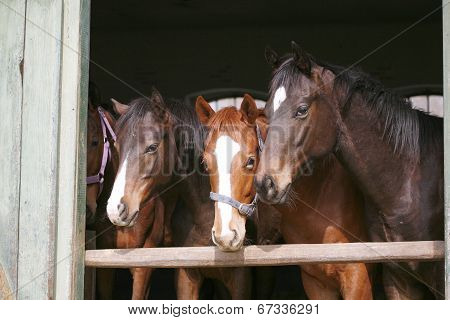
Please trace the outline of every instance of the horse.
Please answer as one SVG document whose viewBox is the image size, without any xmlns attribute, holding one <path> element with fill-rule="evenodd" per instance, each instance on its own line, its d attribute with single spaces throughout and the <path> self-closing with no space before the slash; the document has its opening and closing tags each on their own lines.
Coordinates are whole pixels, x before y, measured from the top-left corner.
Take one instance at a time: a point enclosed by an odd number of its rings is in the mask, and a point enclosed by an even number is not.
<svg viewBox="0 0 450 320">
<path fill-rule="evenodd" d="M 125 226 L 121 226 L 113 225 L 115 230 L 115 235 L 114 248 L 124 249 L 135 248 L 149 248 L 162 246 L 170 243 L 170 235 L 165 223 L 165 208 L 159 199 L 154 199 L 146 204 L 141 210 L 140 216 L 136 220 L 134 224 Z M 150 282 L 153 268 L 130 268 L 133 280 L 132 289 L 132 300 L 140 300 L 148 298 L 150 291 Z M 121 104 L 115 100 L 111 99 L 115 113 L 120 108 Z M 118 152 L 117 148 L 118 144 L 113 144 L 114 151 L 117 155 L 117 163 L 118 161 Z M 108 219 L 108 222 L 111 226 L 111 222 Z M 105 213 L 106 211 L 106 203 L 105 205 Z"/>
<path fill-rule="evenodd" d="M 270 123 L 266 144 L 261 157 L 261 162 L 256 175 L 256 184 L 258 195 L 269 203 L 281 202 L 304 165 L 331 154 L 335 156 L 355 180 L 364 195 L 366 223 L 371 241 L 419 241 L 444 239 L 443 216 L 444 208 L 443 193 L 443 133 L 442 120 L 414 109 L 407 100 L 386 89 L 377 81 L 359 70 L 343 68 L 320 62 L 293 42 L 292 53 L 281 58 L 271 49 L 266 49 L 266 57 L 274 67 L 268 104 Z M 383 283 L 387 297 L 391 299 L 420 299 L 431 293 L 437 298 L 443 298 L 444 266 L 442 262 L 412 262 L 396 263 L 391 262 L 383 264 Z"/>
<path fill-rule="evenodd" d="M 98 106 L 99 104 L 99 92 L 96 86 L 90 82 L 89 89 L 87 130 L 86 171 L 87 169 L 86 187 L 86 225 L 96 231 L 96 249 L 106 249 L 115 248 L 116 235 L 114 226 L 106 219 L 106 203 L 112 189 L 113 183 L 117 168 L 118 157 L 114 145 L 115 133 L 114 135 L 115 120 L 110 113 Z M 111 299 L 113 294 L 113 286 L 115 274 L 113 269 L 102 269 L 97 269 L 96 278 L 97 298 L 102 299 Z"/>
<path fill-rule="evenodd" d="M 111 222 L 119 226 L 132 226 L 141 215 L 141 208 L 153 199 L 159 199 L 164 206 L 165 221 L 170 224 L 172 243 L 177 246 L 211 246 L 211 227 L 213 223 L 214 206 L 208 197 L 210 188 L 202 172 L 201 160 L 204 136 L 203 128 L 196 116 L 194 108 L 175 100 L 164 100 L 160 93 L 153 87 L 150 97 L 136 99 L 127 104 L 117 104 L 116 109 L 121 116 L 118 122 L 118 144 L 120 162 L 119 169 L 107 207 L 108 216 Z M 175 281 L 178 299 L 198 299 L 200 288 L 204 279 L 209 278 L 219 280 L 225 285 L 233 299 L 245 299 L 250 297 L 251 291 L 250 269 L 246 268 L 182 268 L 176 270 Z"/>
<path fill-rule="evenodd" d="M 143 210 L 135 226 L 131 228 L 116 227 L 107 219 L 106 210 L 107 201 L 111 194 L 118 166 L 118 152 L 115 145 L 116 135 L 116 121 L 109 111 L 101 107 L 99 90 L 95 84 L 90 83 L 89 90 L 87 145 L 87 213 L 90 218 L 86 219 L 96 232 L 96 241 L 97 249 L 126 248 L 152 247 L 162 245 L 167 234 L 163 234 L 164 229 L 163 206 L 157 201 L 150 202 Z M 115 274 L 115 270 L 99 268 L 96 275 L 97 299 L 112 299 Z M 142 299 L 148 296 L 151 270 L 147 268 L 135 268 L 131 270 L 133 277 L 133 298 Z M 112 103 L 118 103 L 114 99 Z"/>
<path fill-rule="evenodd" d="M 202 97 L 197 97 L 196 110 L 200 120 L 210 130 L 205 143 L 204 160 L 208 169 L 212 189 L 211 197 L 215 202 L 215 222 L 212 230 L 213 240 L 223 251 L 235 251 L 241 249 L 245 232 L 245 221 L 257 212 L 259 217 L 273 214 L 274 207 L 258 201 L 253 180 L 260 161 L 260 152 L 266 148 L 263 141 L 267 133 L 267 121 L 263 112 L 258 110 L 253 98 L 246 94 L 243 99 L 240 108 L 228 107 L 215 112 Z M 299 195 L 291 198 L 291 206 L 275 205 L 276 210 L 281 212 L 281 233 L 286 243 L 345 243 L 365 239 L 366 235 L 362 215 L 362 205 L 361 196 L 348 175 L 332 156 L 322 161 L 311 176 L 305 178 L 300 185 L 296 183 L 293 187 Z M 372 299 L 372 290 L 369 267 L 362 263 L 350 264 L 321 264 L 300 266 L 304 289 L 310 299 L 335 299 L 341 297 L 345 299 Z"/>
</svg>

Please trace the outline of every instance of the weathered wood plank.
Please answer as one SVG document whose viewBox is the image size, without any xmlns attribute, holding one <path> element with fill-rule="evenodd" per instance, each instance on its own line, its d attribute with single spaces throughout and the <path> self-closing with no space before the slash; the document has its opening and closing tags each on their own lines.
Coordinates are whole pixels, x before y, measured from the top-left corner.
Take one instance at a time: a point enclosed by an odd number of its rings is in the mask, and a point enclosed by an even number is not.
<svg viewBox="0 0 450 320">
<path fill-rule="evenodd" d="M 55 297 L 54 288 L 55 241 L 58 189 L 58 155 L 60 90 L 61 40 L 63 0 L 44 0 L 40 1 L 27 1 L 23 87 L 22 136 L 20 198 L 18 280 L 18 299 L 51 299 Z"/>
<path fill-rule="evenodd" d="M 83 299 L 84 271 L 84 250 L 85 212 L 86 160 L 85 149 L 88 89 L 89 45 L 89 0 L 74 0 L 64 2 L 63 12 L 64 20 L 62 37 L 61 94 L 60 125 L 61 129 L 59 140 L 59 169 L 58 182 L 59 186 L 58 203 L 56 284 L 56 299 Z"/>
<path fill-rule="evenodd" d="M 292 265 L 312 263 L 376 262 L 420 260 L 425 261 L 442 260 L 444 256 L 444 241 L 425 241 L 423 242 L 358 243 L 338 244 L 301 244 L 283 245 L 249 246 L 237 252 L 222 252 L 216 247 L 162 248 L 153 248 L 97 250 L 86 251 L 86 266 L 123 268 L 130 267 L 144 267 L 165 268 L 188 267 L 220 267 L 243 266 Z"/>
<path fill-rule="evenodd" d="M 21 66 L 24 50 L 25 12 L 26 8 L 25 0 L 12 0 L 5 3 L 0 2 L 0 113 L 1 117 L 0 134 L 0 255 L 0 300 L 16 298 L 17 283 L 18 235 L 19 212 L 20 164 L 21 134 L 22 92 L 22 83 Z"/>
<path fill-rule="evenodd" d="M 445 266 L 446 273 L 445 282 L 445 293 L 446 299 L 450 300 L 450 0 L 443 0 L 443 59 L 444 63 L 443 65 L 444 99 L 444 153 L 445 167 L 444 171 L 445 183 L 445 238 L 446 243 Z"/>
<path fill-rule="evenodd" d="M 84 300 L 95 300 L 96 296 L 96 268 L 90 267 L 86 267 L 84 275 Z M 96 250 L 96 232 L 92 230 L 86 230 L 85 237 L 86 241 L 85 250 Z"/>
</svg>

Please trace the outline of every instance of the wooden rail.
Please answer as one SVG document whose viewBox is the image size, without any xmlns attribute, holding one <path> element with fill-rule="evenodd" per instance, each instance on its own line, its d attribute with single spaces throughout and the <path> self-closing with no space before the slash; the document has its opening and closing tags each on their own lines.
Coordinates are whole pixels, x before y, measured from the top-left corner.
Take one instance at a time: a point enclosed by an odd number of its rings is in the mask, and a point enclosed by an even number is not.
<svg viewBox="0 0 450 320">
<path fill-rule="evenodd" d="M 118 268 L 141 267 L 167 268 L 190 267 L 226 267 L 291 265 L 317 263 L 334 263 L 365 262 L 369 263 L 393 261 L 429 261 L 442 260 L 444 256 L 444 241 L 424 241 L 422 242 L 358 243 L 336 244 L 300 244 L 282 245 L 248 246 L 237 252 L 222 252 L 216 247 L 184 247 L 162 248 L 117 249 L 103 250 L 86 250 L 85 266 Z"/>
</svg>

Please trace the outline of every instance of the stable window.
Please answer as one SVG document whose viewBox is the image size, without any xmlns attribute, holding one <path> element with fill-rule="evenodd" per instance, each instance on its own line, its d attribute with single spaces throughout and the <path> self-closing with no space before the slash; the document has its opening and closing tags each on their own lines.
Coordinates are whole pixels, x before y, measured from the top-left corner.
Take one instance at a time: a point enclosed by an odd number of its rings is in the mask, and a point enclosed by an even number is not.
<svg viewBox="0 0 450 320">
<path fill-rule="evenodd" d="M 199 96 L 203 96 L 214 110 L 217 111 L 225 107 L 234 106 L 238 108 L 241 104 L 244 95 L 247 94 L 251 95 L 255 100 L 256 104 L 259 109 L 263 109 L 265 107 L 267 96 L 264 92 L 251 89 L 239 88 L 221 88 L 219 89 L 214 89 L 196 92 L 189 94 L 185 97 L 185 102 L 190 104 L 194 104 L 197 97 Z"/>
<path fill-rule="evenodd" d="M 442 86 L 438 85 L 426 85 L 424 86 L 413 86 L 403 87 L 396 89 L 398 93 L 406 97 L 411 103 L 414 108 L 430 113 L 432 115 L 437 116 L 442 118 L 444 113 L 444 103 L 442 91 Z"/>
</svg>

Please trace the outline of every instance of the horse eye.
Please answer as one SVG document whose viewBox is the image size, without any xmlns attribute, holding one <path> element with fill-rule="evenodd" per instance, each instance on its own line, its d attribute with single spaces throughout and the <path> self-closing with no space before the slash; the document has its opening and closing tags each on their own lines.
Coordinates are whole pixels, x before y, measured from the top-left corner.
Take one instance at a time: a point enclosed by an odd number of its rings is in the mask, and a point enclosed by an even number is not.
<svg viewBox="0 0 450 320">
<path fill-rule="evenodd" d="M 95 140 L 91 142 L 91 146 L 94 147 L 98 146 L 99 142 L 96 140 Z"/>
<path fill-rule="evenodd" d="M 156 152 L 159 146 L 159 144 L 157 143 L 155 143 L 151 145 L 146 148 L 144 153 L 147 154 L 152 154 Z"/>
<path fill-rule="evenodd" d="M 309 106 L 307 105 L 302 105 L 298 107 L 294 115 L 295 118 L 299 118 L 302 119 L 306 118 L 308 114 Z"/>
<path fill-rule="evenodd" d="M 246 163 L 246 169 L 251 170 L 254 168 L 255 160 L 255 158 L 253 157 L 249 157 Z"/>
</svg>

